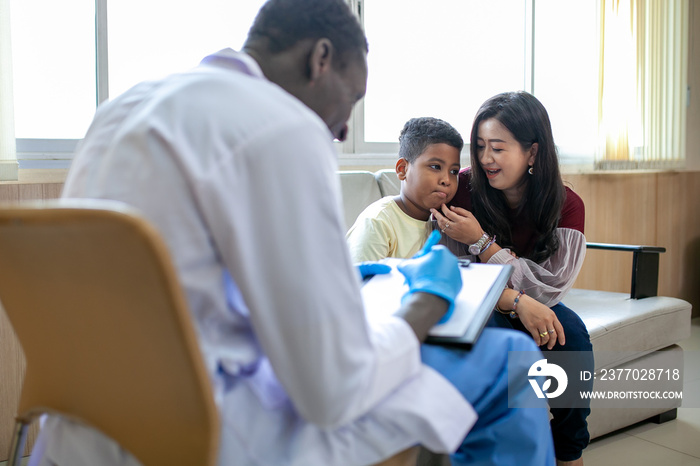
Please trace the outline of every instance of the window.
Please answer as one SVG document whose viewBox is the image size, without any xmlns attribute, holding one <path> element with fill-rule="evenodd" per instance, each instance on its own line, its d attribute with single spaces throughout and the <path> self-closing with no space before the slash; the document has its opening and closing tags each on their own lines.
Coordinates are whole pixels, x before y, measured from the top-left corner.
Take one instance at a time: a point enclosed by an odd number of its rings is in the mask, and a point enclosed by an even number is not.
<svg viewBox="0 0 700 466">
<path fill-rule="evenodd" d="M 242 45 L 252 22 L 264 0 L 248 0 L 244 2 L 235 2 L 223 0 L 200 0 L 194 4 L 177 4 L 169 0 L 119 0 L 107 2 L 108 42 L 109 96 L 114 97 L 140 81 L 158 78 L 174 72 L 184 71 L 197 65 L 203 57 L 225 47 L 239 49 Z"/>
<path fill-rule="evenodd" d="M 599 96 L 600 120 L 600 146 L 597 152 L 596 167 L 604 169 L 655 168 L 681 168 L 685 166 L 687 96 L 688 32 L 689 0 L 667 0 L 663 2 L 641 2 L 634 0 L 601 0 L 601 33 L 605 47 L 601 60 L 601 83 Z"/>
<path fill-rule="evenodd" d="M 73 0 L 68 8 L 65 2 L 21 0 L 12 0 L 10 4 L 13 65 L 14 77 L 13 82 L 14 94 L 15 134 L 17 138 L 46 139 L 76 139 L 82 137 L 95 111 L 95 41 L 94 0 Z"/>
<path fill-rule="evenodd" d="M 549 114 L 556 143 L 563 160 L 575 163 L 590 162 L 596 150 L 598 113 L 597 99 L 598 93 L 598 60 L 599 46 L 597 25 L 598 15 L 595 1 L 537 0 L 535 11 L 533 77 L 531 92 L 543 103 Z"/>
<path fill-rule="evenodd" d="M 356 5 L 361 12 L 370 47 L 368 91 L 362 108 L 355 112 L 355 152 L 396 152 L 399 131 L 407 119 L 417 116 L 435 116 L 449 121 L 468 139 L 473 118 L 481 104 L 490 97 L 503 91 L 526 90 L 535 94 L 549 111 L 556 142 L 571 161 L 591 160 L 596 146 L 597 110 L 597 21 L 596 2 L 588 1 L 579 2 L 555 0 L 503 0 L 486 2 L 479 0 L 435 0 L 428 2 L 417 0 L 363 0 Z"/>
<path fill-rule="evenodd" d="M 600 50 L 602 0 L 347 0 L 363 21 L 370 47 L 368 91 L 352 115 L 350 140 L 338 145 L 345 165 L 393 164 L 399 132 L 406 120 L 416 116 L 436 116 L 451 122 L 468 140 L 472 119 L 481 103 L 498 92 L 521 89 L 534 93 L 547 108 L 563 163 L 591 164 L 600 148 L 599 132 L 601 67 Z M 186 8 L 165 0 L 74 0 L 68 4 L 49 0 L 10 0 L 14 62 L 15 124 L 20 158 L 69 159 L 78 139 L 84 134 L 94 113 L 96 101 L 119 94 L 137 82 L 194 67 L 204 55 L 226 46 L 239 48 L 256 13 L 264 0 L 233 2 L 225 0 L 202 0 Z"/>
<path fill-rule="evenodd" d="M 97 101 L 118 95 L 136 83 L 194 67 L 207 54 L 228 46 L 238 48 L 242 45 L 249 27 L 263 0 L 232 2 L 224 0 L 200 0 L 193 6 L 174 5 L 170 0 L 74 0 L 68 3 L 51 0 L 11 0 L 11 32 L 13 55 L 15 130 L 20 167 L 67 167 L 78 140 L 83 137 L 93 117 Z"/>
<path fill-rule="evenodd" d="M 508 0 L 496 2 L 485 2 L 481 0 L 382 0 L 364 2 L 364 24 L 370 47 L 368 58 L 370 74 L 364 108 L 364 143 L 395 142 L 405 121 L 415 116 L 435 116 L 445 119 L 466 134 L 477 109 L 485 99 L 503 90 L 523 89 L 525 74 L 524 38 L 525 34 L 525 2 L 521 0 Z M 497 29 L 493 23 L 496 18 L 498 23 Z"/>
</svg>

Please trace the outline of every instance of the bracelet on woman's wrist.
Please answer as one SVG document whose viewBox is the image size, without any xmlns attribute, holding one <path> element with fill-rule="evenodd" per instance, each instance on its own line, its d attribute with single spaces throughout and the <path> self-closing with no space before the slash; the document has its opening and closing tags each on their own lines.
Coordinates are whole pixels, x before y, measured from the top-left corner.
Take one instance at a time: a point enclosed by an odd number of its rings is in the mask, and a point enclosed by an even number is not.
<svg viewBox="0 0 700 466">
<path fill-rule="evenodd" d="M 468 248 L 469 253 L 475 256 L 479 256 L 491 246 L 496 240 L 496 235 L 492 236 L 484 232 L 480 239 L 475 243 L 470 245 Z"/>
<path fill-rule="evenodd" d="M 491 236 L 490 239 L 486 245 L 481 249 L 478 255 L 480 255 L 484 253 L 491 245 L 495 243 L 496 239 L 496 238 L 495 234 L 492 238 Z"/>
<path fill-rule="evenodd" d="M 522 295 L 526 294 L 524 290 L 520 290 L 515 298 L 513 303 L 512 308 L 510 311 L 506 311 L 502 310 L 496 304 L 496 310 L 501 313 L 506 314 L 510 316 L 510 318 L 515 319 L 518 317 L 517 308 L 519 302 L 522 296 Z"/>
<path fill-rule="evenodd" d="M 513 306 L 510 314 L 512 319 L 513 318 L 517 317 L 517 307 L 521 297 L 525 294 L 525 290 L 520 290 L 518 294 L 514 300 Z"/>
</svg>

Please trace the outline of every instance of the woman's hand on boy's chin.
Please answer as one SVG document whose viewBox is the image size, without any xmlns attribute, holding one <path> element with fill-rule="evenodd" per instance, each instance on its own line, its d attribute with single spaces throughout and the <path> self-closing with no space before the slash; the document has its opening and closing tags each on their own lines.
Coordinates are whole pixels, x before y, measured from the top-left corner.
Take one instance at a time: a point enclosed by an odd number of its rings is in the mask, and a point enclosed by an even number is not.
<svg viewBox="0 0 700 466">
<path fill-rule="evenodd" d="M 467 244 L 472 244 L 478 241 L 484 233 L 478 221 L 470 211 L 459 207 L 447 207 L 444 203 L 439 210 L 435 209 L 431 209 L 431 213 L 436 220 L 438 227 L 442 233 L 457 241 Z"/>
</svg>

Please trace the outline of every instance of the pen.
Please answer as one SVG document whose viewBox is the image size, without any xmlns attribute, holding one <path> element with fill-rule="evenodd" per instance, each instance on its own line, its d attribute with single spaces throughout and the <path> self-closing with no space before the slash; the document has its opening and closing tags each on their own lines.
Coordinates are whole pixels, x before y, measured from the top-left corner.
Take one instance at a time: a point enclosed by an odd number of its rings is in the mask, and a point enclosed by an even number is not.
<svg viewBox="0 0 700 466">
<path fill-rule="evenodd" d="M 433 230 L 433 231 L 428 238 L 424 246 L 414 257 L 419 257 L 427 253 L 434 246 L 440 242 L 441 236 L 440 232 L 437 230 Z"/>
</svg>

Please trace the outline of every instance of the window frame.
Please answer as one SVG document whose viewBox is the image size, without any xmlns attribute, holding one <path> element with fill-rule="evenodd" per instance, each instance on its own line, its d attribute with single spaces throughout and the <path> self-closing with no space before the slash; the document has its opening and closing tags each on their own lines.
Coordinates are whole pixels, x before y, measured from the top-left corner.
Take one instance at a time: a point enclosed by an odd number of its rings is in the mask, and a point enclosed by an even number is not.
<svg viewBox="0 0 700 466">
<path fill-rule="evenodd" d="M 348 123 L 350 137 L 344 142 L 336 142 L 340 166 L 394 166 L 399 143 L 387 143 L 365 142 L 364 137 L 364 99 L 355 106 Z M 25 165 L 41 164 L 64 167 L 69 165 L 80 139 L 17 139 L 17 157 L 21 167 Z M 95 0 L 95 52 L 96 106 L 109 98 L 109 80 L 107 0 Z M 533 94 L 535 86 L 534 70 L 535 12 L 535 0 L 525 0 L 525 37 L 524 44 L 525 63 L 523 89 Z M 594 156 L 567 152 L 564 148 L 560 148 L 560 164 L 592 166 Z M 361 22 L 365 22 L 363 5 L 366 0 L 346 0 Z M 469 165 L 469 144 L 467 140 L 462 153 L 462 165 Z"/>
</svg>

